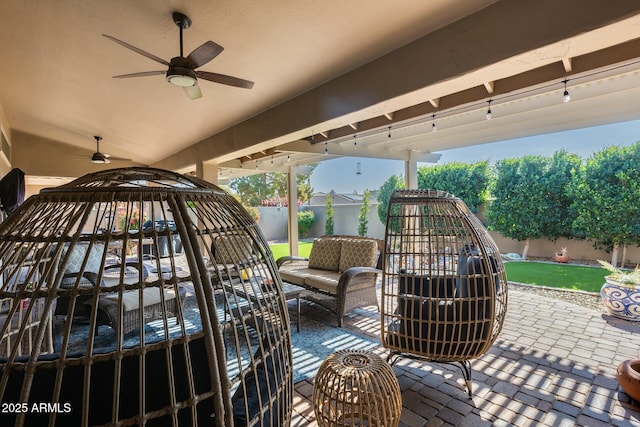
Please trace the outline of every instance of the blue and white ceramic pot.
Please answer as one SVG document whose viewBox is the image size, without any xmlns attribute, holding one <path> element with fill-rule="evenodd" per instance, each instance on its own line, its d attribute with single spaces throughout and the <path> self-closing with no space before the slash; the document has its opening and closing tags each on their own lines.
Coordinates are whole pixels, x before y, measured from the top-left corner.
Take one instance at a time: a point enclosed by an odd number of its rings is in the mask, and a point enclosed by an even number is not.
<svg viewBox="0 0 640 427">
<path fill-rule="evenodd" d="M 601 289 L 601 296 L 604 305 L 609 314 L 623 319 L 637 322 L 640 321 L 640 285 L 631 285 L 623 284 L 614 280 L 607 276 L 604 284 Z"/>
</svg>

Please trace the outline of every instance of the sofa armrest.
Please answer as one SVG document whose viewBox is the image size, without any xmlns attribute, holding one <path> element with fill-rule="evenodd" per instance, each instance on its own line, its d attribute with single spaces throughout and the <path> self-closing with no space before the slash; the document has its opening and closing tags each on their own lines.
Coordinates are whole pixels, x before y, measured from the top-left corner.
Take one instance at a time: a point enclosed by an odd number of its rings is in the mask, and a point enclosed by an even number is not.
<svg viewBox="0 0 640 427">
<path fill-rule="evenodd" d="M 277 259 L 276 262 L 277 267 L 279 268 L 285 264 L 292 264 L 295 266 L 299 266 L 296 264 L 302 264 L 307 265 L 309 259 L 304 257 L 294 256 L 285 256 Z"/>
<path fill-rule="evenodd" d="M 376 268 L 368 267 L 353 267 L 344 271 L 341 275 L 339 281 L 338 288 L 343 287 L 348 287 L 351 282 L 356 278 L 361 277 L 369 277 L 366 275 L 375 274 L 381 274 L 382 270 Z M 374 276 L 373 283 L 375 283 L 376 279 Z"/>
<path fill-rule="evenodd" d="M 354 304 L 353 298 L 362 299 L 362 291 L 374 295 L 366 300 L 377 303 L 377 299 L 375 295 L 375 289 L 377 285 L 377 275 L 383 272 L 377 268 L 367 267 L 353 267 L 344 271 L 340 276 L 336 291 L 336 313 L 338 317 L 338 326 L 342 327 L 342 319 L 348 307 L 363 306 L 360 304 Z M 370 289 L 370 292 L 365 291 Z"/>
</svg>

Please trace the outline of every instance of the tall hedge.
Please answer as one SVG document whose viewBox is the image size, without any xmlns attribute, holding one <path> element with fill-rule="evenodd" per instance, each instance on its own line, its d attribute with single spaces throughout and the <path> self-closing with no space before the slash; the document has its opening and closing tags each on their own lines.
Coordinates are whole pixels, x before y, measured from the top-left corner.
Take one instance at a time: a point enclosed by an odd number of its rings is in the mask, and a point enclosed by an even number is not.
<svg viewBox="0 0 640 427">
<path fill-rule="evenodd" d="M 441 165 L 431 166 L 423 166 L 418 169 L 418 187 L 421 189 L 432 189 L 444 191 L 452 194 L 458 197 L 464 201 L 472 212 L 477 213 L 479 209 L 485 202 L 488 196 L 488 187 L 490 179 L 490 173 L 487 160 L 470 164 L 455 162 Z"/>
<path fill-rule="evenodd" d="M 574 220 L 570 210 L 571 198 L 567 189 L 580 165 L 580 159 L 575 155 L 560 151 L 551 157 L 533 156 L 498 161 L 495 166 L 496 176 L 492 191 L 495 198 L 490 205 L 487 214 L 491 230 L 495 230 L 507 237 L 526 242 L 522 256 L 526 258 L 530 239 L 547 238 L 554 241 L 561 237 L 571 237 L 571 226 Z"/>
<path fill-rule="evenodd" d="M 632 244 L 640 244 L 640 142 L 628 147 L 612 146 L 599 151 L 587 160 L 578 177 L 572 184 L 571 189 L 574 200 L 572 207 L 575 214 L 573 225 L 575 233 L 581 237 L 593 240 L 595 247 L 615 251 L 612 255 L 612 264 L 617 264 L 617 247 Z"/>
</svg>

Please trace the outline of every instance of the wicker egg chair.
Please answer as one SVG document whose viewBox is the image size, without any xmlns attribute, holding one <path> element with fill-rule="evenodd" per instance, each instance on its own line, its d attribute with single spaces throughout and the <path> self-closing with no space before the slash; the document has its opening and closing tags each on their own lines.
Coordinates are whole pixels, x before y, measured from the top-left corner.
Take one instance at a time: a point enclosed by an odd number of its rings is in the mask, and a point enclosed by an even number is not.
<svg viewBox="0 0 640 427">
<path fill-rule="evenodd" d="M 386 225 L 382 293 L 382 313 L 381 332 L 383 345 L 390 350 L 388 361 L 393 363 L 403 356 L 434 362 L 454 363 L 459 366 L 464 376 L 469 395 L 471 397 L 471 360 L 482 355 L 491 347 L 501 330 L 506 312 L 508 291 L 505 271 L 498 249 L 484 227 L 461 200 L 447 193 L 431 190 L 396 190 L 390 199 Z"/>
<path fill-rule="evenodd" d="M 246 210 L 231 196 L 215 186 L 195 178 L 151 168 L 125 168 L 93 173 L 57 188 L 46 189 L 26 201 L 0 225 L 0 402 L 13 404 L 0 414 L 0 425 L 86 426 L 90 425 L 245 426 L 281 426 L 290 424 L 293 390 L 292 359 L 289 316 L 277 269 L 264 235 Z"/>
</svg>

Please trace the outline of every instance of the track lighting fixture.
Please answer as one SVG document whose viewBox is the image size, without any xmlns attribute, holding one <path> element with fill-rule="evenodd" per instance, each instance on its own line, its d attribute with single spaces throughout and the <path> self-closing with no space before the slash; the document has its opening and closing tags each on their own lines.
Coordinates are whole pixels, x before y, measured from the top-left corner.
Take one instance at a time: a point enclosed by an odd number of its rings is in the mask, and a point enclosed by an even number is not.
<svg viewBox="0 0 640 427">
<path fill-rule="evenodd" d="M 437 131 L 437 127 L 435 121 L 435 114 L 433 114 L 432 117 L 432 132 L 436 132 Z"/>
<path fill-rule="evenodd" d="M 389 126 L 388 129 L 388 139 L 390 142 L 391 138 L 391 126 Z"/>
<path fill-rule="evenodd" d="M 354 134 L 354 149 L 357 149 L 357 134 Z"/>
<path fill-rule="evenodd" d="M 328 147 L 327 142 L 325 142 L 325 146 L 324 155 L 328 155 Z"/>
<path fill-rule="evenodd" d="M 566 79 L 563 81 L 564 85 L 563 102 L 566 103 L 570 101 L 571 99 L 570 95 L 567 89 L 567 86 L 568 80 Z"/>
<path fill-rule="evenodd" d="M 492 115 L 491 104 L 492 100 L 491 99 L 487 101 L 488 103 L 488 108 L 487 112 L 485 116 L 486 120 L 490 120 L 492 119 Z"/>
</svg>

